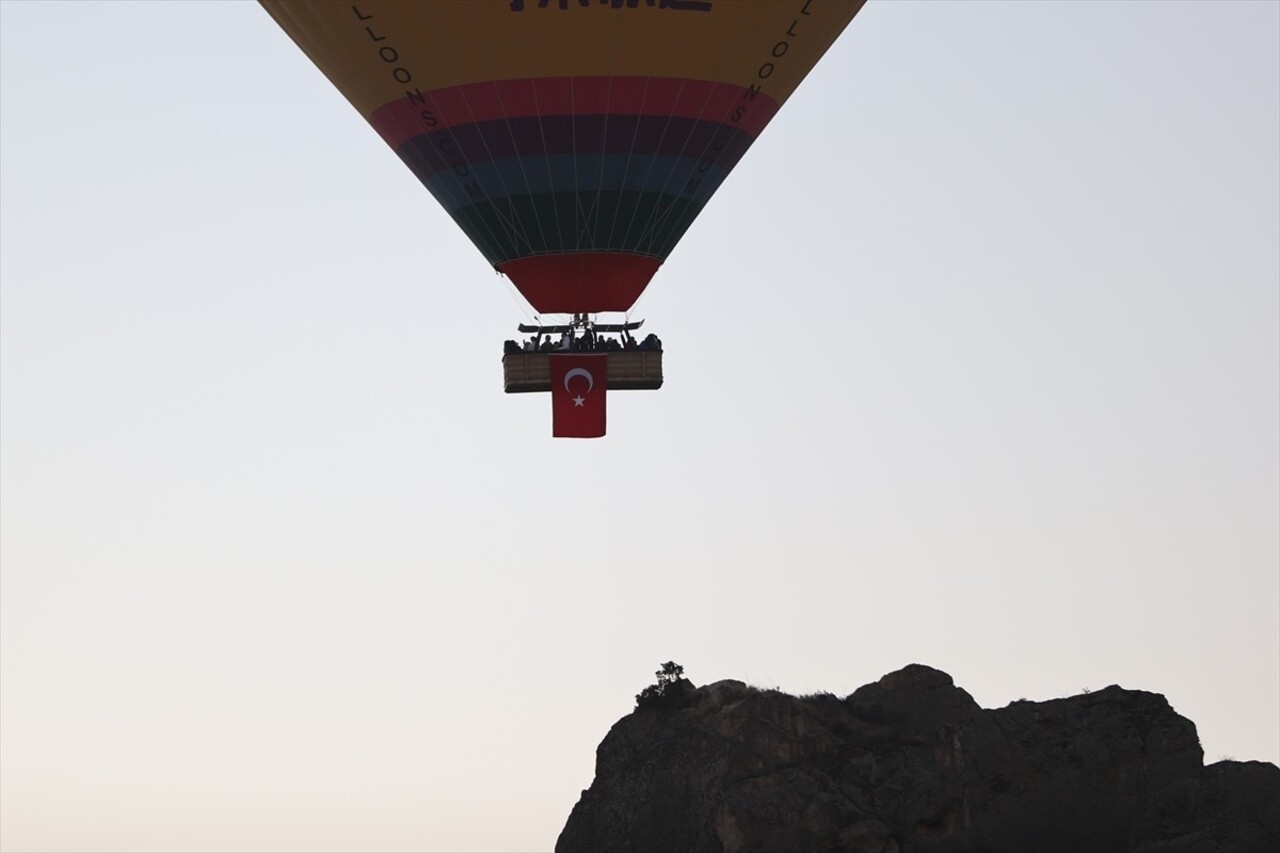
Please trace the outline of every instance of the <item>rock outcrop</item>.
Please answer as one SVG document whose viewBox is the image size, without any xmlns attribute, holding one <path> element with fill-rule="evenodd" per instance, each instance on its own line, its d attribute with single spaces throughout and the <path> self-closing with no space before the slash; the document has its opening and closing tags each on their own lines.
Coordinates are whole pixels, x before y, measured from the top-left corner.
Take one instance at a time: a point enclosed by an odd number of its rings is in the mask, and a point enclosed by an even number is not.
<svg viewBox="0 0 1280 853">
<path fill-rule="evenodd" d="M 1206 767 L 1193 723 L 1175 713 L 1162 695 L 1116 688 L 1045 702 L 1018 701 L 1002 709 L 984 710 L 944 672 L 913 664 L 843 698 L 825 694 L 800 698 L 727 680 L 696 689 L 682 679 L 659 706 L 636 711 L 616 723 L 597 750 L 596 778 L 577 803 L 557 842 L 556 853 L 600 853 L 604 851 L 719 853 L 788 853 L 794 851 L 869 853 L 1083 853 L 1280 852 L 1280 768 L 1261 762 L 1222 762 Z"/>
</svg>

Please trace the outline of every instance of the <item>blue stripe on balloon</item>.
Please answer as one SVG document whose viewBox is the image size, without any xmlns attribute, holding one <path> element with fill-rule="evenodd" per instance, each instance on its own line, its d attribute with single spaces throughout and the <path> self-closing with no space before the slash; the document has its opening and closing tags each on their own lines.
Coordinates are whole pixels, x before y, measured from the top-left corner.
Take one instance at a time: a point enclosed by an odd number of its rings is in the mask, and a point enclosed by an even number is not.
<svg viewBox="0 0 1280 853">
<path fill-rule="evenodd" d="M 494 200 L 527 195 L 576 192 L 584 196 L 601 191 L 628 191 L 658 193 L 686 198 L 703 205 L 728 175 L 728 170 L 705 162 L 692 159 L 660 155 L 618 154 L 564 155 L 516 157 L 462 165 L 458 169 L 417 176 L 449 212 L 485 199 Z"/>
</svg>

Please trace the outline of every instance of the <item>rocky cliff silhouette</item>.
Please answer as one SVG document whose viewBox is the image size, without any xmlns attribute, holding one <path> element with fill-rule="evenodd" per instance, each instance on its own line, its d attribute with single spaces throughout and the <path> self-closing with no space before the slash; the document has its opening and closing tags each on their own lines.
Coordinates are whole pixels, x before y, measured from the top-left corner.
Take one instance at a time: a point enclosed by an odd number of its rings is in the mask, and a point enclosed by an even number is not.
<svg viewBox="0 0 1280 853">
<path fill-rule="evenodd" d="M 682 678 L 667 685 L 662 696 L 617 722 L 597 749 L 596 778 L 579 800 L 559 838 L 556 853 L 646 852 L 765 853 L 848 851 L 852 853 L 1124 853 L 1277 853 L 1280 849 L 1280 769 L 1270 763 L 1223 761 L 1206 767 L 1194 724 L 1175 713 L 1162 695 L 1115 687 L 1046 702 L 1017 701 L 1002 709 L 984 710 L 944 672 L 913 664 L 841 698 L 830 694 L 796 697 L 727 680 L 699 688 Z"/>
</svg>

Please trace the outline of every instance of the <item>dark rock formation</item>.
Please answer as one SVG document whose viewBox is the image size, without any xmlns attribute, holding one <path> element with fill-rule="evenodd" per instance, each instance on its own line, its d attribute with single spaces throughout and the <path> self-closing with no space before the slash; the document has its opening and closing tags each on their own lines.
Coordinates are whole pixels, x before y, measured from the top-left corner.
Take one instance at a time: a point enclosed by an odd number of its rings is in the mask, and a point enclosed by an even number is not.
<svg viewBox="0 0 1280 853">
<path fill-rule="evenodd" d="M 913 664 L 841 699 L 828 694 L 799 698 L 730 681 L 680 691 L 679 700 L 631 714 L 615 724 L 597 750 L 596 779 L 577 803 L 558 841 L 557 853 L 666 852 L 787 853 L 794 851 L 869 853 L 1088 853 L 1280 852 L 1280 768 L 1262 762 L 1222 762 L 1205 768 L 1194 724 L 1175 713 L 1161 695 L 1115 688 L 1047 702 L 1019 701 L 999 710 L 983 710 L 943 672 Z"/>
</svg>

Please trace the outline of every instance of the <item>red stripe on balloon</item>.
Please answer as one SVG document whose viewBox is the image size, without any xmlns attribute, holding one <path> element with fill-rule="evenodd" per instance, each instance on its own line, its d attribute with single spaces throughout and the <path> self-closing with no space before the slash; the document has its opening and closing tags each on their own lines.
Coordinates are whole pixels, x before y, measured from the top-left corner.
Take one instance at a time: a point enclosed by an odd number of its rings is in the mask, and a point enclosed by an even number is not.
<svg viewBox="0 0 1280 853">
<path fill-rule="evenodd" d="M 412 137 L 458 125 L 513 118 L 558 115 L 605 115 L 675 116 L 716 122 L 741 130 L 755 138 L 779 109 L 776 101 L 766 94 L 736 85 L 694 80 L 653 77 L 576 77 L 572 78 L 537 78 L 474 83 L 426 92 L 414 89 L 375 110 L 369 121 L 393 149 Z"/>
<path fill-rule="evenodd" d="M 657 258 L 622 252 L 583 252 L 575 253 L 534 255 L 502 262 L 497 267 L 508 276 L 538 313 L 577 313 L 622 312 L 631 309 L 663 261 Z"/>
</svg>

